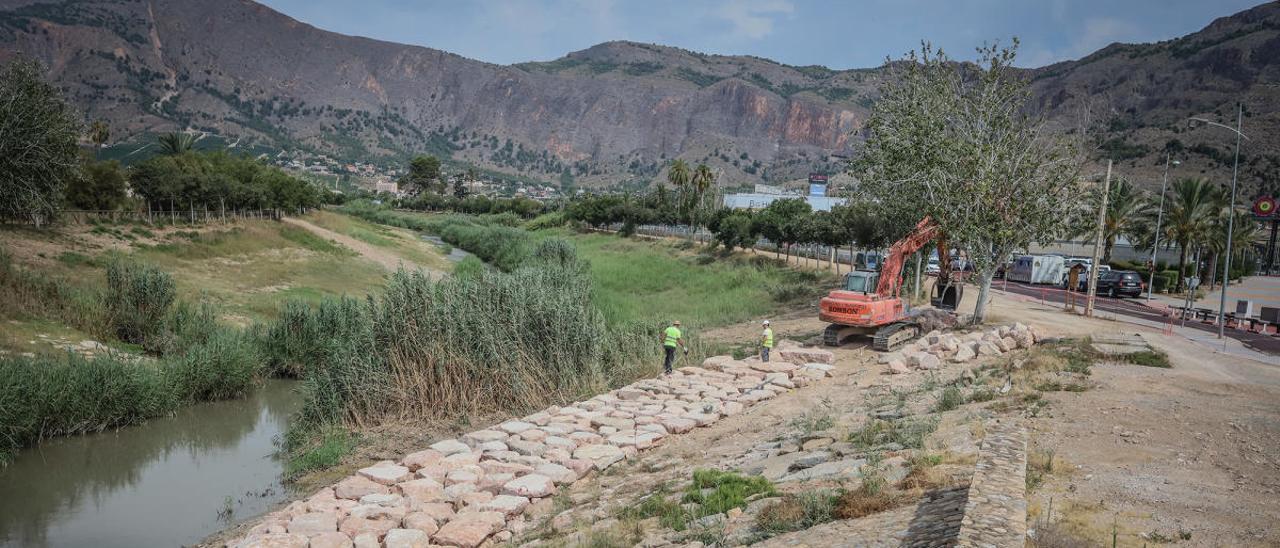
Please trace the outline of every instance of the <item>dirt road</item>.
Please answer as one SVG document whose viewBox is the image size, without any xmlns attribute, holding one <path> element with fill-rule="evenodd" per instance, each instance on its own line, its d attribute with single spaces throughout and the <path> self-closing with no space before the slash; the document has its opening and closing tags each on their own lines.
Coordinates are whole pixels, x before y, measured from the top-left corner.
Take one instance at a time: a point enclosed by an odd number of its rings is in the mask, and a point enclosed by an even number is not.
<svg viewBox="0 0 1280 548">
<path fill-rule="evenodd" d="M 405 264 L 405 260 L 395 254 L 354 238 L 316 225 L 304 220 L 294 217 L 283 217 L 282 221 L 307 230 L 318 236 L 335 242 L 354 251 L 362 257 L 378 264 L 389 270 L 393 271 Z"/>
<path fill-rule="evenodd" d="M 1029 495 L 1033 515 L 1028 526 L 1034 530 L 1037 520 L 1068 531 L 1071 537 L 1102 545 L 1109 544 L 1114 524 L 1122 546 L 1174 541 L 1186 546 L 1251 546 L 1280 544 L 1279 511 L 1275 503 L 1280 487 L 1280 367 L 1222 354 L 1181 337 L 1126 323 L 1073 316 L 1048 307 L 997 297 L 993 304 L 993 315 L 1039 326 L 1060 337 L 1137 332 L 1153 346 L 1169 354 L 1172 369 L 1113 364 L 1095 365 L 1090 379 L 1096 386 L 1084 392 L 1046 392 L 1050 412 L 1031 422 L 1033 451 L 1053 456 L 1056 471 L 1047 475 L 1044 485 Z M 1053 511 L 1046 519 L 1051 500 Z"/>
</svg>

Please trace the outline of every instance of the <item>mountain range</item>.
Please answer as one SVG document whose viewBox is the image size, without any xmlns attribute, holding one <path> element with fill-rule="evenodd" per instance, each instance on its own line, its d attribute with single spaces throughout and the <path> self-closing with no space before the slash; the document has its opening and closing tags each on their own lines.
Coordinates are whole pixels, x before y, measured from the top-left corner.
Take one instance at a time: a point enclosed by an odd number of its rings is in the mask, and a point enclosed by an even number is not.
<svg viewBox="0 0 1280 548">
<path fill-rule="evenodd" d="M 114 150 L 133 151 L 162 131 L 197 130 L 253 152 L 323 154 L 345 162 L 400 164 L 413 153 L 431 153 L 461 164 L 563 184 L 644 186 L 660 176 L 674 157 L 712 165 L 729 185 L 795 180 L 812 171 L 836 172 L 857 147 L 863 126 L 890 71 L 887 67 L 835 71 L 821 66 L 790 66 L 757 57 L 712 55 L 652 44 L 608 42 L 550 61 L 498 66 L 442 51 L 323 31 L 249 0 L 0 0 L 0 63 L 22 55 L 42 61 L 50 77 L 90 119 L 109 123 Z M 1191 35 L 1153 44 L 1112 44 L 1084 58 L 1024 71 L 1031 82 L 1031 107 L 1060 132 L 1088 131 L 1095 163 L 1116 159 L 1119 172 L 1143 186 L 1158 185 L 1166 151 L 1183 162 L 1174 175 L 1228 180 L 1232 161 L 1231 133 L 1212 127 L 1188 128 L 1191 115 L 1233 125 L 1237 100 L 1243 104 L 1247 142 L 1241 153 L 1241 180 L 1250 195 L 1280 187 L 1280 4 L 1272 2 L 1217 20 Z"/>
</svg>

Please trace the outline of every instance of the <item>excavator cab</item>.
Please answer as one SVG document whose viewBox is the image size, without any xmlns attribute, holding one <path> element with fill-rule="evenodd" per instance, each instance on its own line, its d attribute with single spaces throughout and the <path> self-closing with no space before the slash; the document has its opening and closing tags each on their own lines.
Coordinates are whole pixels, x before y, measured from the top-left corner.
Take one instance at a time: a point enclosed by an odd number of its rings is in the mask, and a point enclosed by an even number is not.
<svg viewBox="0 0 1280 548">
<path fill-rule="evenodd" d="M 867 271 L 854 271 L 847 274 L 845 278 L 845 291 L 857 292 L 865 294 L 875 293 L 880 273 Z"/>
</svg>

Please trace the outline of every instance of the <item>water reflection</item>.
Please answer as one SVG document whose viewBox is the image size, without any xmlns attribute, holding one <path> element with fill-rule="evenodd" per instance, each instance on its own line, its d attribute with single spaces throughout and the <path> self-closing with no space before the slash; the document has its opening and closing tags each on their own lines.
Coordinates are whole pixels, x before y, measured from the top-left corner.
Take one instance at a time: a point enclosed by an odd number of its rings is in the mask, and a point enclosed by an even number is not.
<svg viewBox="0 0 1280 548">
<path fill-rule="evenodd" d="M 270 381 L 247 399 L 196 405 L 179 411 L 174 417 L 149 421 L 143 425 L 95 435 L 57 439 L 23 452 L 9 467 L 0 470 L 0 546 L 173 546 L 191 544 L 228 525 L 217 515 L 231 496 L 233 522 L 260 514 L 287 494 L 279 481 L 282 464 L 273 458 L 273 437 L 283 431 L 288 417 L 300 403 L 292 381 Z"/>
</svg>

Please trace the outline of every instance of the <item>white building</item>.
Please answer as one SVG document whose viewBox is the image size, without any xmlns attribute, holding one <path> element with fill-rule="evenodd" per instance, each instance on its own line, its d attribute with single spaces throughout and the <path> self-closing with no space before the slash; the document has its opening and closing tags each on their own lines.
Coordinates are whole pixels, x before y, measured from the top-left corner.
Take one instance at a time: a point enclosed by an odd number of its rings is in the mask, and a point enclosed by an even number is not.
<svg viewBox="0 0 1280 548">
<path fill-rule="evenodd" d="M 747 193 L 742 194 L 728 194 L 723 197 L 723 206 L 734 209 L 746 209 L 750 210 L 763 209 L 775 200 L 799 198 L 805 200 L 814 211 L 830 211 L 834 206 L 846 204 L 846 199 L 834 197 L 802 195 Z"/>
</svg>

